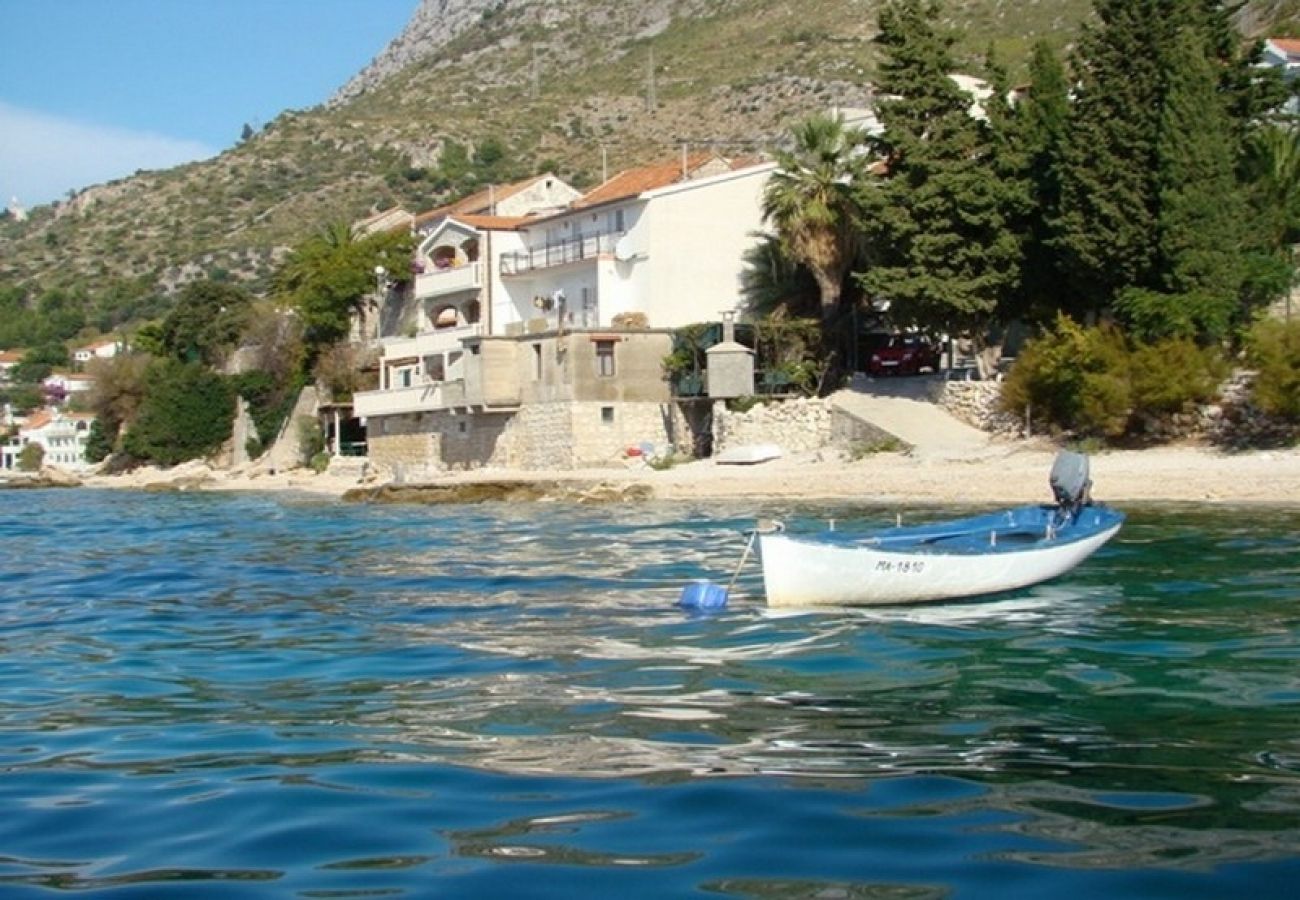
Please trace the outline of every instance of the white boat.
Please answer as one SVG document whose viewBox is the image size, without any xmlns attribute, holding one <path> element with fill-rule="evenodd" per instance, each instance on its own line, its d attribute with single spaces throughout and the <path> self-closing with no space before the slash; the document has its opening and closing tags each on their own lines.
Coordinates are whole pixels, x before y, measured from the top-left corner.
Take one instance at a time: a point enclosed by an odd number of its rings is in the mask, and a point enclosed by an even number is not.
<svg viewBox="0 0 1300 900">
<path fill-rule="evenodd" d="M 804 536 L 779 531 L 757 534 L 767 601 L 773 607 L 852 606 L 930 602 L 1010 591 L 1054 578 L 1075 567 L 1111 539 L 1122 526 L 1125 514 L 1090 501 L 1086 456 L 1062 453 L 1052 471 L 1052 486 L 1058 501 L 1055 505 L 1018 507 L 984 515 L 917 526 L 888 528 L 872 532 L 830 531 Z"/>
<path fill-rule="evenodd" d="M 782 457 L 782 449 L 776 444 L 753 444 L 734 447 L 721 453 L 715 457 L 715 463 L 722 465 L 751 465 L 773 460 Z"/>
</svg>

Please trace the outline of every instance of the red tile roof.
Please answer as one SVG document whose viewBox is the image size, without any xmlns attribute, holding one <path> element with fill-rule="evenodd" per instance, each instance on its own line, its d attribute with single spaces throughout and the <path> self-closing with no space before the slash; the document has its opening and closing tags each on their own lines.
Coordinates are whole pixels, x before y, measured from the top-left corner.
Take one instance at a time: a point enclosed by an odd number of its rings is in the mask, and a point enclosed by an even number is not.
<svg viewBox="0 0 1300 900">
<path fill-rule="evenodd" d="M 536 176 L 509 184 L 496 186 L 480 191 L 452 203 L 418 215 L 414 219 L 416 228 L 441 218 L 454 215 L 463 220 L 466 215 L 489 214 L 493 205 L 498 202 L 512 196 L 529 187 L 545 176 Z"/>
<path fill-rule="evenodd" d="M 52 413 L 47 409 L 40 409 L 28 416 L 22 426 L 23 430 L 35 430 L 49 424 L 53 419 Z"/>
<path fill-rule="evenodd" d="M 1289 56 L 1300 55 L 1300 38 L 1272 38 L 1268 41 Z"/>
<path fill-rule="evenodd" d="M 576 208 L 587 207 L 637 196 L 646 192 L 688 179 L 692 173 L 718 157 L 710 153 L 698 153 L 689 156 L 684 164 L 681 160 L 661 163 L 620 172 L 586 194 L 572 205 Z"/>
<path fill-rule="evenodd" d="M 525 222 L 530 221 L 530 217 L 514 217 L 483 215 L 455 215 L 456 220 L 477 229 L 488 230 L 513 230 Z"/>
</svg>

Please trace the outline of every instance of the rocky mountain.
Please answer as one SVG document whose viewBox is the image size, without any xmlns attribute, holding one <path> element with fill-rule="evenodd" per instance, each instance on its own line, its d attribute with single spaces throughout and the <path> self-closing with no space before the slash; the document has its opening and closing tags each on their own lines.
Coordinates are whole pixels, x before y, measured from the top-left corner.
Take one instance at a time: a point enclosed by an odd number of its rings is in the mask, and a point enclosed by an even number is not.
<svg viewBox="0 0 1300 900">
<path fill-rule="evenodd" d="M 285 112 L 257 134 L 210 161 L 135 176 L 83 191 L 66 201 L 34 210 L 24 223 L 0 217 L 0 284 L 75 285 L 93 292 L 127 279 L 167 288 L 198 276 L 233 277 L 261 287 L 287 245 L 330 221 L 355 219 L 398 204 L 419 212 L 479 185 L 549 169 L 579 185 L 593 184 L 606 172 L 704 146 L 732 155 L 761 154 L 784 139 L 793 123 L 817 110 L 865 105 L 870 100 L 877 0 L 643 0 L 635 5 L 603 0 L 422 0 L 403 33 L 320 108 Z M 1015 69 L 1040 37 L 1067 47 L 1091 9 L 1090 0 L 946 0 L 946 20 L 963 34 L 957 50 L 973 73 L 990 45 Z M 1242 22 L 1256 33 L 1293 14 L 1300 0 L 1255 0 L 1242 11 Z"/>
</svg>

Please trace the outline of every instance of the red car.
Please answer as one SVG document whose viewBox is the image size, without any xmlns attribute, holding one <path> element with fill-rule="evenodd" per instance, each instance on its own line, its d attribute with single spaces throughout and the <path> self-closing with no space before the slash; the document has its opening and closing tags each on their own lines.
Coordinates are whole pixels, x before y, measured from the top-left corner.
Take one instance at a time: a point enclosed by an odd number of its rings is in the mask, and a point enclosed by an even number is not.
<svg viewBox="0 0 1300 900">
<path fill-rule="evenodd" d="M 898 374 L 909 375 L 916 374 L 924 369 L 937 370 L 940 358 L 940 349 L 925 336 L 914 334 L 899 334 L 891 336 L 885 344 L 872 351 L 868 364 L 868 372 L 876 376 Z"/>
</svg>

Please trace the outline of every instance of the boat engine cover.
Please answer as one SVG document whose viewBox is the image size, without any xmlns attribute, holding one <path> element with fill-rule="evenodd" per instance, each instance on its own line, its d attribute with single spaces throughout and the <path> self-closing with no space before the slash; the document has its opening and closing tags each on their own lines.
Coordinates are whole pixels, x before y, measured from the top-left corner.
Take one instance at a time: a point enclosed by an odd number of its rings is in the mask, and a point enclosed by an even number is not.
<svg viewBox="0 0 1300 900">
<path fill-rule="evenodd" d="M 1091 484 L 1088 457 L 1083 454 L 1070 451 L 1061 451 L 1056 458 L 1050 473 L 1049 481 L 1057 504 L 1065 509 L 1072 509 L 1090 504 L 1091 500 L 1090 493 Z"/>
</svg>

